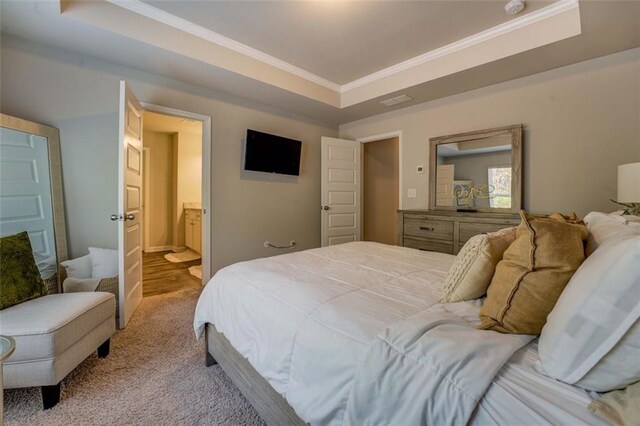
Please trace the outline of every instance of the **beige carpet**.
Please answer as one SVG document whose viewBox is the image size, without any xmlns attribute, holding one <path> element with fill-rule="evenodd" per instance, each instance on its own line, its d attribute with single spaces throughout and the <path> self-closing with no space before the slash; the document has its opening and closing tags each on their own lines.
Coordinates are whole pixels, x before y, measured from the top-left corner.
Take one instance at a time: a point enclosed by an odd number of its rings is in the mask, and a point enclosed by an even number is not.
<svg viewBox="0 0 640 426">
<path fill-rule="evenodd" d="M 196 341 L 192 326 L 193 314 L 200 289 L 189 289 L 178 292 L 145 298 L 126 329 L 112 337 L 110 356 L 99 360 L 94 353 L 63 381 L 61 401 L 55 408 L 42 411 L 39 388 L 5 390 L 5 421 L 7 425 L 257 425 L 264 424 L 255 411 L 217 365 L 207 368 L 204 364 L 204 341 Z"/>
</svg>

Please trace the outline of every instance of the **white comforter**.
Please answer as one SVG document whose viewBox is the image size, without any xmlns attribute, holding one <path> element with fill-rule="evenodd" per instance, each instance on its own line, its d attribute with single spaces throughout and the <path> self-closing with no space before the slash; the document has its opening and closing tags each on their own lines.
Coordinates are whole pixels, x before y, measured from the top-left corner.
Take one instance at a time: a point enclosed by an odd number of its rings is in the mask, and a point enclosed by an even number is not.
<svg viewBox="0 0 640 426">
<path fill-rule="evenodd" d="M 391 325 L 427 309 L 439 302 L 442 281 L 455 257 L 449 255 L 372 243 L 350 243 L 235 264 L 220 270 L 204 289 L 196 309 L 194 324 L 197 335 L 201 335 L 206 323 L 212 323 L 273 387 L 282 394 L 302 419 L 312 424 L 342 424 L 355 375 L 369 346 L 378 334 Z M 544 422 L 599 422 L 585 410 L 589 399 L 585 392 L 566 386 L 554 393 L 540 385 L 551 386 L 528 366 L 531 360 L 518 352 L 514 356 L 527 361 L 526 375 L 505 365 L 478 406 L 472 422 L 482 424 L 498 423 L 510 420 Z M 544 400 L 549 395 L 556 399 L 563 397 L 568 401 L 563 408 L 548 407 Z M 533 409 L 519 396 L 524 393 L 529 400 L 533 394 L 537 405 Z M 479 303 L 462 305 L 476 313 Z M 501 379 L 502 372 L 506 369 L 505 377 L 516 376 L 517 381 Z M 512 417 L 510 412 L 519 405 L 516 411 L 520 417 Z"/>
<path fill-rule="evenodd" d="M 347 405 L 346 423 L 353 426 L 366 424 L 377 425 L 389 424 L 396 425 L 466 425 L 496 374 L 513 353 L 531 341 L 533 336 L 503 334 L 484 330 L 479 330 L 463 317 L 468 310 L 453 305 L 436 305 L 405 320 L 397 322 L 379 334 L 370 346 L 358 368 Z"/>
</svg>

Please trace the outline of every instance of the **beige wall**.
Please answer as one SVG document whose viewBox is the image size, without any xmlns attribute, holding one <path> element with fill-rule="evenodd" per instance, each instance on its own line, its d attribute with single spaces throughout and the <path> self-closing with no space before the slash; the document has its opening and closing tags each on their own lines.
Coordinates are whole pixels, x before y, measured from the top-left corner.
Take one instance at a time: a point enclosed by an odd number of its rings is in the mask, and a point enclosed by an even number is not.
<svg viewBox="0 0 640 426">
<path fill-rule="evenodd" d="M 428 141 L 431 137 L 519 123 L 525 124 L 524 151 L 524 207 L 534 212 L 575 211 L 582 216 L 592 210 L 613 211 L 616 206 L 607 200 L 616 196 L 617 165 L 640 161 L 640 49 L 635 49 L 442 99 L 414 106 L 340 126 L 340 137 L 352 139 L 401 130 L 403 149 L 403 209 L 426 209 L 428 205 L 428 171 L 421 175 L 416 172 L 417 165 L 428 165 Z M 417 188 L 417 198 L 407 198 L 407 188 Z"/>
<path fill-rule="evenodd" d="M 281 245 L 296 239 L 299 250 L 320 246 L 320 136 L 337 136 L 337 130 L 309 118 L 198 87 L 45 46 L 22 41 L 3 35 L 0 62 L 2 81 L 1 98 L 2 112 L 59 128 L 61 136 L 62 161 L 70 255 L 76 257 L 86 253 L 88 246 L 117 247 L 117 223 L 109 221 L 109 216 L 117 211 L 118 115 L 118 81 L 125 78 L 141 101 L 212 116 L 212 227 L 211 231 L 213 271 L 237 261 L 283 253 L 263 246 L 265 239 Z M 304 141 L 300 175 L 292 180 L 241 173 L 242 144 L 248 127 Z"/>
<path fill-rule="evenodd" d="M 396 213 L 398 209 L 399 191 L 399 138 L 392 138 L 363 144 L 363 240 L 368 241 L 373 241 L 392 245 L 396 245 Z"/>
<path fill-rule="evenodd" d="M 173 219 L 173 233 L 174 249 L 183 248 L 185 245 L 185 228 L 184 203 L 202 202 L 202 135 L 182 132 L 179 132 L 173 135 L 174 164 L 173 175 L 174 182 L 173 189 L 174 214 Z"/>
<path fill-rule="evenodd" d="M 149 205 L 147 206 L 149 223 L 145 228 L 149 233 L 148 238 L 150 251 L 171 247 L 173 243 L 172 227 L 173 205 L 173 197 L 172 190 L 173 178 L 172 174 L 173 168 L 173 153 L 172 136 L 169 134 L 150 131 L 144 131 L 143 138 L 143 144 L 145 148 L 149 148 L 149 169 L 148 173 L 149 179 L 147 186 L 149 190 Z"/>
</svg>

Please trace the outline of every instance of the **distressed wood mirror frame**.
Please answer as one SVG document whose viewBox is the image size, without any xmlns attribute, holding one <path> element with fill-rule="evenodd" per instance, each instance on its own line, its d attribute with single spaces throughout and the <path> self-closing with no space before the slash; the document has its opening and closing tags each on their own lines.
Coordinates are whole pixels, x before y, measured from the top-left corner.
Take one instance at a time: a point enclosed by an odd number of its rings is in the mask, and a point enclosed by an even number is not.
<svg viewBox="0 0 640 426">
<path fill-rule="evenodd" d="M 62 180 L 60 139 L 58 129 L 37 123 L 0 113 L 0 127 L 44 137 L 47 141 L 50 179 L 51 185 L 52 209 L 54 229 L 55 236 L 54 241 L 57 265 L 57 272 L 55 276 L 57 281 L 57 292 L 61 292 L 61 284 L 65 274 L 61 262 L 68 259 L 65 217 Z"/>
<path fill-rule="evenodd" d="M 452 211 L 457 211 L 458 207 L 440 206 L 436 206 L 436 199 L 437 183 L 436 179 L 437 163 L 437 146 L 450 143 L 463 143 L 466 141 L 477 141 L 477 140 L 510 135 L 511 139 L 511 208 L 497 208 L 493 207 L 483 208 L 474 208 L 473 210 L 479 212 L 504 213 L 518 213 L 522 208 L 522 198 L 523 178 L 522 161 L 523 151 L 522 147 L 523 141 L 523 124 L 514 125 L 457 134 L 435 137 L 430 139 L 429 162 L 429 210 Z"/>
</svg>

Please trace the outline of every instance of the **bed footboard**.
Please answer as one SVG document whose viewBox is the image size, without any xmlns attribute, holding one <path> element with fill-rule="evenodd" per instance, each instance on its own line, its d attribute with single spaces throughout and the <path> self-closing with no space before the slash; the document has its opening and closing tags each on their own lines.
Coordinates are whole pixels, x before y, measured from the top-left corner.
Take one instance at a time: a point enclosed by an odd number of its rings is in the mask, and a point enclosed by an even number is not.
<svg viewBox="0 0 640 426">
<path fill-rule="evenodd" d="M 305 425 L 304 421 L 300 418 L 286 401 L 253 367 L 244 357 L 237 352 L 223 334 L 219 333 L 213 324 L 207 323 L 205 331 L 206 349 L 205 362 L 207 366 L 218 364 L 268 425 Z"/>
</svg>

